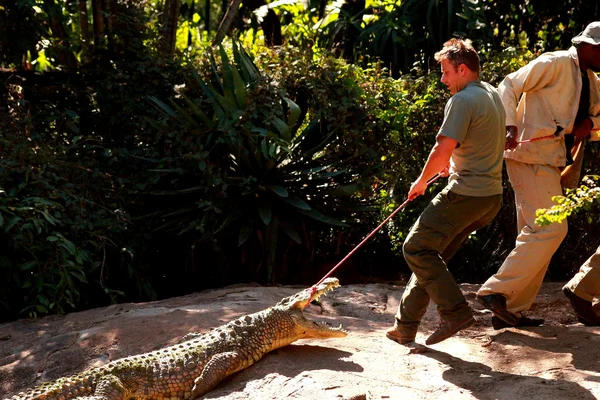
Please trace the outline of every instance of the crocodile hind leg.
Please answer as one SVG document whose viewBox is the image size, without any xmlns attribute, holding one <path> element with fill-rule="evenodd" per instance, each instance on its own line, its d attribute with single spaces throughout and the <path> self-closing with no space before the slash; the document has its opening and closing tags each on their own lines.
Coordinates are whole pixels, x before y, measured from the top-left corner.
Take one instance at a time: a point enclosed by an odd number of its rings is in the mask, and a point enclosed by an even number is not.
<svg viewBox="0 0 600 400">
<path fill-rule="evenodd" d="M 237 352 L 227 352 L 214 355 L 207 363 L 199 377 L 194 380 L 194 384 L 191 395 L 191 399 L 195 399 L 203 395 L 217 386 L 223 379 L 232 374 L 245 368 L 254 363 L 253 360 L 251 362 L 243 358 Z"/>
</svg>

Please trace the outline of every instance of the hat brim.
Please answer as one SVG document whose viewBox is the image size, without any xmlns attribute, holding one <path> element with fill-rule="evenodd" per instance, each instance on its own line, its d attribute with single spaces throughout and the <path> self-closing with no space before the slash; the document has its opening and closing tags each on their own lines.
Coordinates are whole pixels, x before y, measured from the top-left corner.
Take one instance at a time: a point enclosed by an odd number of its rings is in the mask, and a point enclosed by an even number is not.
<svg viewBox="0 0 600 400">
<path fill-rule="evenodd" d="M 580 34 L 572 39 L 572 43 L 574 44 L 578 44 L 583 42 L 588 43 L 593 45 L 597 45 L 600 44 L 600 38 L 597 39 L 586 36 L 584 36 Z"/>
</svg>

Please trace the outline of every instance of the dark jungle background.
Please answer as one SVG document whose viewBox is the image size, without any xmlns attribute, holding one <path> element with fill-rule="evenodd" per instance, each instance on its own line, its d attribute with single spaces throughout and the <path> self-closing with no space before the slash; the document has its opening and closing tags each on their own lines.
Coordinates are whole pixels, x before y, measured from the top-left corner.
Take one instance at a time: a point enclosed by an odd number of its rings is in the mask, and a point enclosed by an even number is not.
<svg viewBox="0 0 600 400">
<path fill-rule="evenodd" d="M 542 52 L 569 48 L 571 38 L 600 15 L 600 2 L 587 0 L 300 0 L 232 0 L 0 0 L 0 320 L 64 313 L 118 302 L 147 301 L 240 282 L 313 285 L 402 202 L 411 182 L 417 177 L 432 145 L 449 95 L 432 56 L 452 36 L 472 38 L 483 60 L 483 79 L 494 84 Z M 441 179 L 382 229 L 334 273 L 345 283 L 404 279 L 410 272 L 401 255 L 402 241 L 422 209 L 445 182 Z M 516 233 L 513 194 L 506 178 L 503 208 L 491 225 L 473 234 L 449 265 L 460 282 L 480 282 L 495 272 L 514 245 Z M 599 207 L 591 205 L 569 217 L 569 234 L 553 259 L 546 279 L 566 281 L 600 244 Z M 598 146 L 588 142 L 584 174 L 598 174 L 600 161 Z"/>
</svg>

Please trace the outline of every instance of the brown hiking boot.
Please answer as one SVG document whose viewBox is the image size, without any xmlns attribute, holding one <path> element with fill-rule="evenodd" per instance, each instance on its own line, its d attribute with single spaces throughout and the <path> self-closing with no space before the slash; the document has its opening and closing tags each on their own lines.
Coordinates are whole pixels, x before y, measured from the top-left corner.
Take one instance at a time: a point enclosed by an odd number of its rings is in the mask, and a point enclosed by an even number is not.
<svg viewBox="0 0 600 400">
<path fill-rule="evenodd" d="M 438 328 L 432 335 L 427 338 L 426 343 L 428 345 L 435 344 L 447 339 L 455 334 L 459 331 L 470 327 L 476 323 L 476 321 L 471 315 L 465 319 L 460 320 L 456 321 L 443 321 Z"/>
<path fill-rule="evenodd" d="M 386 331 L 386 336 L 387 338 L 396 342 L 400 344 L 405 344 L 410 343 L 415 341 L 416 337 L 416 330 L 414 333 L 410 332 L 400 332 L 403 331 L 396 326 L 391 328 Z"/>
<path fill-rule="evenodd" d="M 592 304 L 592 303 L 581 298 L 574 293 L 568 288 L 563 288 L 563 292 L 570 301 L 571 305 L 575 312 L 577 316 L 579 321 L 585 325 L 590 326 L 600 326 L 600 307 L 596 311 Z"/>
<path fill-rule="evenodd" d="M 518 322 L 517 317 L 508 311 L 506 307 L 506 299 L 504 295 L 500 294 L 492 294 L 481 296 L 477 295 L 476 300 L 487 309 L 493 312 L 494 315 L 503 321 L 512 326 L 516 326 Z"/>
</svg>

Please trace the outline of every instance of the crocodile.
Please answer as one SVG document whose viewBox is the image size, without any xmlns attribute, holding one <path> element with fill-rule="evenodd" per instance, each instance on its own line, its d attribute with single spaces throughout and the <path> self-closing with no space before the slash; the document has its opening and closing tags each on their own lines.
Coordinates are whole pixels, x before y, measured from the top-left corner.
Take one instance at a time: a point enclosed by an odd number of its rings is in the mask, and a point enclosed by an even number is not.
<svg viewBox="0 0 600 400">
<path fill-rule="evenodd" d="M 213 389 L 225 378 L 258 362 L 266 353 L 290 344 L 300 339 L 320 339 L 345 337 L 349 333 L 341 327 L 331 327 L 324 322 L 316 323 L 304 317 L 303 310 L 312 301 L 340 285 L 337 278 L 326 278 L 322 283 L 283 299 L 274 306 L 253 314 L 248 314 L 205 333 L 189 333 L 176 345 L 143 354 L 118 359 L 75 375 L 45 383 L 38 387 L 12 396 L 10 400 L 121 400 L 140 399 L 157 400 L 196 399 Z"/>
</svg>

